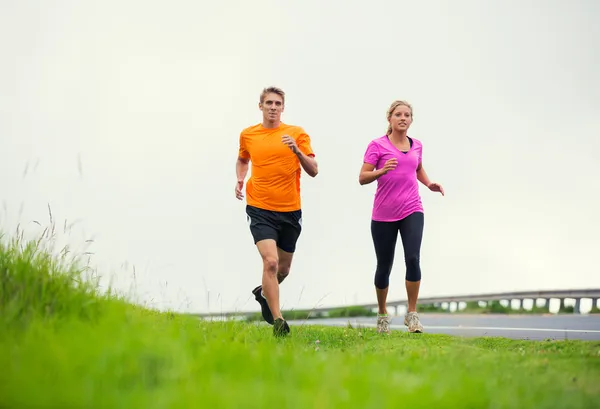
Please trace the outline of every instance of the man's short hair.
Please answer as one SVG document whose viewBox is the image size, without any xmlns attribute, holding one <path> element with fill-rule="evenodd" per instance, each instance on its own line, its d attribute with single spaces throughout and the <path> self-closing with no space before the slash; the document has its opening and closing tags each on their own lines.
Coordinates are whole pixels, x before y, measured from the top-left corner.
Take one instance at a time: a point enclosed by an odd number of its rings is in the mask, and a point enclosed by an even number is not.
<svg viewBox="0 0 600 409">
<path fill-rule="evenodd" d="M 283 90 L 277 87 L 268 87 L 263 89 L 260 95 L 260 103 L 263 103 L 264 101 L 265 96 L 270 93 L 274 93 L 278 95 L 282 98 L 282 102 L 285 103 L 285 94 Z"/>
</svg>

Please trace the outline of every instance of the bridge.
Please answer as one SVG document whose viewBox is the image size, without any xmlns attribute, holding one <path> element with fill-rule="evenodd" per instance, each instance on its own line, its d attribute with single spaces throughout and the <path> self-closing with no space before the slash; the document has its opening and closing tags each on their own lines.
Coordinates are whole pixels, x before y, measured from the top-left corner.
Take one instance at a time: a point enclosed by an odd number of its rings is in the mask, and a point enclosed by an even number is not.
<svg viewBox="0 0 600 409">
<path fill-rule="evenodd" d="M 593 307 L 598 307 L 598 301 L 600 298 L 600 288 L 592 289 L 550 290 L 492 293 L 459 295 L 449 296 L 427 297 L 419 298 L 418 302 L 419 308 L 426 306 L 440 306 L 446 304 L 448 310 L 452 304 L 457 308 L 459 303 L 478 302 L 508 301 L 510 303 L 516 300 L 521 307 L 524 300 L 533 300 L 534 304 L 539 300 L 544 300 L 546 308 L 549 304 L 549 300 L 554 299 L 560 300 L 562 311 L 566 299 L 575 300 L 575 305 L 573 309 L 573 314 L 581 314 L 581 299 L 591 299 Z M 376 303 L 368 303 L 370 304 L 350 305 L 342 305 L 325 307 L 313 308 L 308 309 L 312 314 L 317 315 L 326 316 L 330 311 L 356 307 L 375 311 L 378 307 Z M 189 314 L 200 318 L 221 317 L 236 317 L 243 318 L 255 315 L 257 311 L 229 311 L 231 312 L 211 313 L 193 313 Z M 387 302 L 387 307 L 394 309 L 397 316 L 399 307 L 407 307 L 408 299 L 406 299 Z"/>
</svg>

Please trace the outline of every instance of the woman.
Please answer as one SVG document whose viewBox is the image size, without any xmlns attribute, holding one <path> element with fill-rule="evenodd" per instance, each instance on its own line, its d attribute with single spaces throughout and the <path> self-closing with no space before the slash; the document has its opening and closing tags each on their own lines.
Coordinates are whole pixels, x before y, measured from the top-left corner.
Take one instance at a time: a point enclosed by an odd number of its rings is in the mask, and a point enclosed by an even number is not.
<svg viewBox="0 0 600 409">
<path fill-rule="evenodd" d="M 394 261 L 395 249 L 399 231 L 402 241 L 406 268 L 405 283 L 408 300 L 408 310 L 403 321 L 409 332 L 423 332 L 423 327 L 419 319 L 416 309 L 421 277 L 420 262 L 420 251 L 424 222 L 423 207 L 419 193 L 418 181 L 434 192 L 445 193 L 441 185 L 430 181 L 422 164 L 422 143 L 406 134 L 413 120 L 412 106 L 404 101 L 394 101 L 388 110 L 387 117 L 389 124 L 386 134 L 371 141 L 367 147 L 359 177 L 359 184 L 365 185 L 377 180 L 377 186 L 372 213 L 371 230 L 377 261 L 377 265 L 374 280 L 378 302 L 377 332 L 389 333 L 389 319 L 386 306 L 390 275 Z"/>
</svg>

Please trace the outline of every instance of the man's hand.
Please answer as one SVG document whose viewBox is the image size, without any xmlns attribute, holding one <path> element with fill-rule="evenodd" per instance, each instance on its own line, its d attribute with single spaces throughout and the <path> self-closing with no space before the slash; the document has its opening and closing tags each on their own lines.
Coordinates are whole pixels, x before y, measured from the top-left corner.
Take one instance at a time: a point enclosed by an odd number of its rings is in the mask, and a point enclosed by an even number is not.
<svg viewBox="0 0 600 409">
<path fill-rule="evenodd" d="M 282 142 L 289 147 L 292 152 L 298 157 L 301 166 L 311 177 L 315 177 L 318 173 L 318 166 L 312 154 L 308 156 L 301 152 L 295 141 L 291 136 L 287 135 L 282 135 Z"/>
<path fill-rule="evenodd" d="M 288 146 L 292 151 L 294 154 L 298 154 L 299 153 L 299 149 L 295 141 L 292 137 L 288 135 L 284 135 L 283 137 L 282 135 L 282 142 Z"/>
<path fill-rule="evenodd" d="M 236 197 L 238 200 L 242 200 L 244 196 L 242 192 L 244 181 L 243 179 L 239 180 L 238 179 L 235 189 L 235 193 Z"/>
</svg>

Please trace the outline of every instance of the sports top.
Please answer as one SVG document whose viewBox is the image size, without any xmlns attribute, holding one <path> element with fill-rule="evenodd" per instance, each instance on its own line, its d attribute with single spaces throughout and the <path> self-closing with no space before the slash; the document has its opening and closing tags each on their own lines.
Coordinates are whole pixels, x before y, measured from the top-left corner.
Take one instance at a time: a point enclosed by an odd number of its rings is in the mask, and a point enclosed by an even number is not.
<svg viewBox="0 0 600 409">
<path fill-rule="evenodd" d="M 418 181 L 416 171 L 422 159 L 422 143 L 417 139 L 409 138 L 411 147 L 405 154 L 392 144 L 387 135 L 372 140 L 369 144 L 364 155 L 364 162 L 373 165 L 377 169 L 382 169 L 390 158 L 397 158 L 397 165 L 395 169 L 377 178 L 377 185 L 372 212 L 372 220 L 379 221 L 395 221 L 400 220 L 415 212 L 423 212 L 423 206 L 419 192 Z"/>
<path fill-rule="evenodd" d="M 300 185 L 301 167 L 299 160 L 289 147 L 282 142 L 282 136 L 287 135 L 293 137 L 300 151 L 307 155 L 314 156 L 309 136 L 302 127 L 280 123 L 278 128 L 266 128 L 259 124 L 244 129 L 240 134 L 239 143 L 239 157 L 251 160 L 251 175 L 246 186 L 247 204 L 262 209 L 282 212 L 295 211 L 301 209 Z"/>
</svg>

